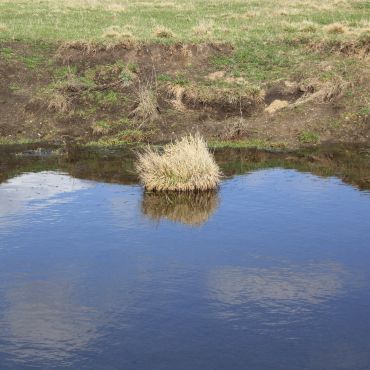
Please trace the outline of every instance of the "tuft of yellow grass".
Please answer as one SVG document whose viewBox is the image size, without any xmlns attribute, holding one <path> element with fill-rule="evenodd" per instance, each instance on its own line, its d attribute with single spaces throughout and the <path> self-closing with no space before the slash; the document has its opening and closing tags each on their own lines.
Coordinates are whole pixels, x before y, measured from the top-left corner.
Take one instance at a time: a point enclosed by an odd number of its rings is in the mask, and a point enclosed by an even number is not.
<svg viewBox="0 0 370 370">
<path fill-rule="evenodd" d="M 193 35 L 194 34 L 198 36 L 203 36 L 210 35 L 213 31 L 214 26 L 214 22 L 211 20 L 201 20 L 196 26 L 192 28 Z"/>
<path fill-rule="evenodd" d="M 157 108 L 158 106 L 157 97 L 154 91 L 148 87 L 144 86 L 141 86 L 138 91 L 137 100 L 137 107 L 132 111 L 132 115 L 142 120 L 151 120 L 155 118 L 158 114 Z"/>
<path fill-rule="evenodd" d="M 324 29 L 327 33 L 334 34 L 340 34 L 347 33 L 348 31 L 348 27 L 345 25 L 341 23 L 331 23 L 333 24 L 326 25 L 324 28 Z"/>
<path fill-rule="evenodd" d="M 8 26 L 7 28 L 6 24 L 2 23 L 0 23 L 0 32 L 5 32 L 8 30 Z"/>
<path fill-rule="evenodd" d="M 54 92 L 50 97 L 48 103 L 48 110 L 58 112 L 65 112 L 69 110 L 69 104 L 68 100 L 63 94 L 56 92 Z"/>
<path fill-rule="evenodd" d="M 104 31 L 102 35 L 103 38 L 109 40 L 112 44 L 109 46 L 113 47 L 118 43 L 124 43 L 127 45 L 132 47 L 136 45 L 137 42 L 135 36 L 131 33 L 133 32 L 129 31 L 127 25 L 123 28 L 122 28 L 118 26 L 111 26 L 104 30 Z"/>
<path fill-rule="evenodd" d="M 158 25 L 154 30 L 154 35 L 159 38 L 174 38 L 175 36 L 175 34 L 173 32 L 173 31 L 166 27 L 161 25 Z"/>
<path fill-rule="evenodd" d="M 195 135 L 189 135 L 165 146 L 162 153 L 149 147 L 143 152 L 139 154 L 136 164 L 136 168 L 140 179 L 145 188 L 149 191 L 202 191 L 216 189 L 220 180 L 220 170 L 213 156 L 208 150 L 206 142 L 199 134 Z"/>
</svg>

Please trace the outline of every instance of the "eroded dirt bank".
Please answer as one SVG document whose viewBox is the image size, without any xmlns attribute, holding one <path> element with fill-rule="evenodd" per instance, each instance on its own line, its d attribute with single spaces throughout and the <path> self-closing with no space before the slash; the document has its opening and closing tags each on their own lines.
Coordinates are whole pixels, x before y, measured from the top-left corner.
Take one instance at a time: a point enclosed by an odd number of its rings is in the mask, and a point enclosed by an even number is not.
<svg viewBox="0 0 370 370">
<path fill-rule="evenodd" d="M 354 53 L 349 53 L 348 48 L 319 49 L 311 52 L 343 53 L 343 58 L 357 58 L 360 73 L 334 74 L 330 63 L 321 63 L 322 72 L 327 71 L 328 79 L 296 72 L 288 79 L 253 84 L 239 76 L 232 75 L 224 65 L 221 69 L 216 62 L 217 58 L 230 57 L 234 52 L 231 46 L 223 44 L 202 44 L 148 45 L 124 43 L 109 45 L 75 42 L 58 45 L 13 43 L 0 43 L 0 137 L 3 142 L 34 140 L 57 142 L 97 142 L 103 145 L 130 142 L 165 142 L 186 133 L 198 131 L 212 141 L 243 141 L 260 146 L 294 147 L 330 141 L 337 142 L 370 143 L 370 90 L 369 45 L 364 45 L 361 51 L 353 45 Z"/>
</svg>

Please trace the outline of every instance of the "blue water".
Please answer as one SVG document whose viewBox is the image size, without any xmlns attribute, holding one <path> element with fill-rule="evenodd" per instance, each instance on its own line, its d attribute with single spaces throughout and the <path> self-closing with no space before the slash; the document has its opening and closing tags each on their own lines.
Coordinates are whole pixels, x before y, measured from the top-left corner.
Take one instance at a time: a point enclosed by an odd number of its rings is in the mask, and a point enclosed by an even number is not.
<svg viewBox="0 0 370 370">
<path fill-rule="evenodd" d="M 306 173 L 276 168 L 258 171 L 224 180 L 217 194 L 211 194 L 207 200 L 182 199 L 180 203 L 158 199 L 151 203 L 138 185 L 115 185 L 77 179 L 60 172 L 25 173 L 0 184 L 0 369 L 30 369 L 221 370 L 370 370 L 370 193 L 347 185 L 335 177 L 325 179 Z"/>
</svg>

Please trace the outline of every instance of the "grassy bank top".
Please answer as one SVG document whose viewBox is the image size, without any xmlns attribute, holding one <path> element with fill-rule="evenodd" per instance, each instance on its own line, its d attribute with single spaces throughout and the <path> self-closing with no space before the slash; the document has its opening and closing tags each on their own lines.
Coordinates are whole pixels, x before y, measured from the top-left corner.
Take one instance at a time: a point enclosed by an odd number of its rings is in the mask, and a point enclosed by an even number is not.
<svg viewBox="0 0 370 370">
<path fill-rule="evenodd" d="M 351 39 L 370 31 L 370 2 L 366 0 L 311 0 L 307 1 L 297 0 L 201 0 L 183 1 L 177 0 L 169 1 L 155 0 L 147 1 L 113 0 L 0 0 L 0 39 L 35 40 L 101 40 L 128 35 L 144 41 L 162 40 L 194 42 L 209 40 L 228 42 L 236 44 L 251 40 L 262 40 L 293 39 L 299 37 L 304 37 L 316 40 L 324 38 L 337 39 Z"/>
<path fill-rule="evenodd" d="M 361 43 L 370 41 L 370 2 L 366 0 L 312 0 L 308 1 L 294 0 L 222 0 L 164 1 L 160 0 L 144 1 L 118 0 L 66 0 L 62 2 L 58 0 L 0 0 L 0 41 L 47 42 L 79 41 L 115 43 L 125 41 L 144 43 L 158 42 L 163 43 L 189 42 L 194 43 L 222 42 L 232 44 L 236 50 L 232 57 L 219 58 L 214 61 L 216 69 L 227 69 L 236 77 L 241 76 L 255 82 L 285 78 L 304 64 L 304 69 L 316 70 L 317 61 L 327 60 L 327 56 L 308 51 L 331 50 L 333 45 L 337 48 L 342 48 L 342 43 L 354 43 L 355 50 L 361 50 Z M 343 62 L 341 57 L 335 58 L 338 69 Z M 344 69 L 350 64 L 346 61 Z"/>
</svg>

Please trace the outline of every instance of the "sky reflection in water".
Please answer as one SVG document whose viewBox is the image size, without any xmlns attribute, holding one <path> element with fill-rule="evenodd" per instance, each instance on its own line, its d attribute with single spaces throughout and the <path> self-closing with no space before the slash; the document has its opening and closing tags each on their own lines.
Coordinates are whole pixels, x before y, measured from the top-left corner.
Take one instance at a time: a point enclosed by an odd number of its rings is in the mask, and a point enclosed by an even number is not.
<svg viewBox="0 0 370 370">
<path fill-rule="evenodd" d="M 26 173 L 0 184 L 0 369 L 40 368 L 125 369 L 256 369 L 316 369 L 370 369 L 370 196 L 333 178 L 325 179 L 291 170 L 272 169 L 258 171 L 224 181 L 219 192 L 201 195 L 160 197 L 154 194 L 143 195 L 141 187 L 106 184 L 76 179 L 59 172 Z"/>
</svg>

